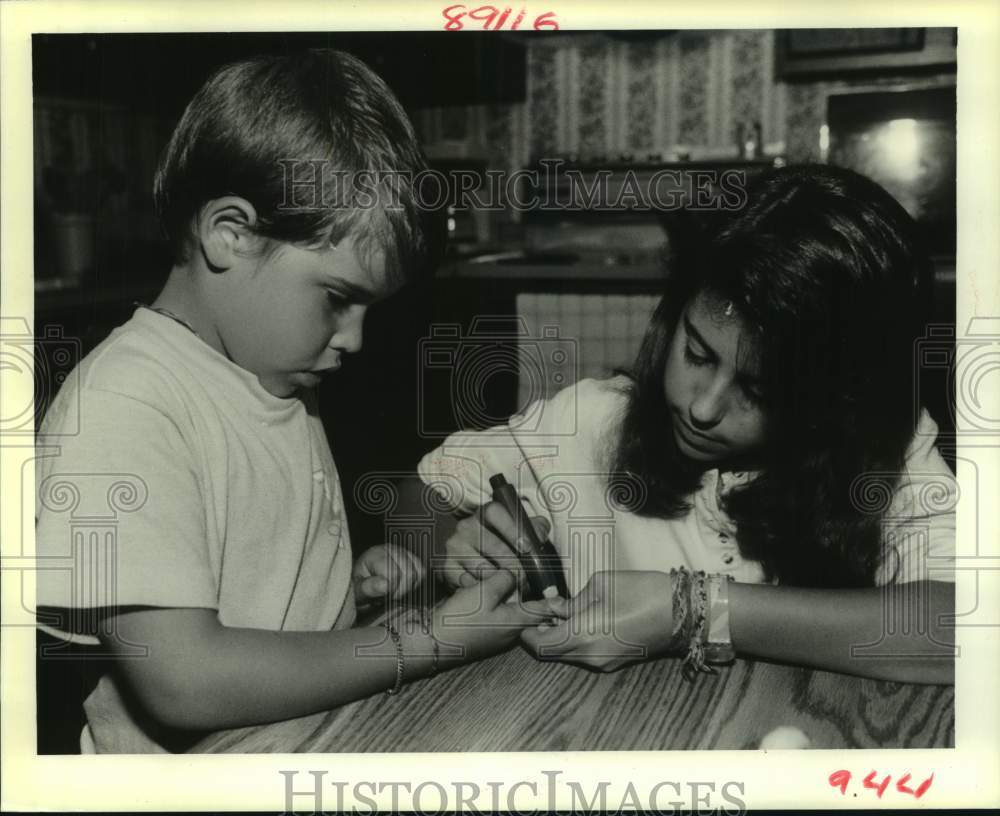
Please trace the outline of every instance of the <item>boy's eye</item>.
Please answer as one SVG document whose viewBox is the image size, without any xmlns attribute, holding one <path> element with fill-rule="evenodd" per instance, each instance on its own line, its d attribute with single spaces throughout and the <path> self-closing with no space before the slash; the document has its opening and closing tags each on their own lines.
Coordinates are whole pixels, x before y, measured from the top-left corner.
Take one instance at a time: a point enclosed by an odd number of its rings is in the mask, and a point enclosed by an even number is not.
<svg viewBox="0 0 1000 816">
<path fill-rule="evenodd" d="M 696 366 L 704 366 L 711 362 L 710 358 L 697 354 L 689 345 L 685 345 L 684 350 L 684 358 L 689 363 Z"/>
<path fill-rule="evenodd" d="M 347 298 L 331 290 L 326 290 L 326 297 L 329 306 L 335 310 L 343 310 L 349 306 L 349 302 Z"/>
</svg>

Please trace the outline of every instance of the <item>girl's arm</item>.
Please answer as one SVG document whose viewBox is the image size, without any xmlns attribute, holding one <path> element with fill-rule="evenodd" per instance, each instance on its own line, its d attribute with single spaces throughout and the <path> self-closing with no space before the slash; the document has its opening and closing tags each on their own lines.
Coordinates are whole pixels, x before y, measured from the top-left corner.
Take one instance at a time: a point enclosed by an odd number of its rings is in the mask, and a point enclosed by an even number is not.
<svg viewBox="0 0 1000 816">
<path fill-rule="evenodd" d="M 924 581 L 881 588 L 849 590 L 796 588 L 734 583 L 729 587 L 730 623 L 733 645 L 739 654 L 891 681 L 940 684 L 953 683 L 953 627 L 941 621 L 954 611 L 954 587 L 949 583 Z M 607 672 L 637 660 L 664 656 L 669 648 L 673 625 L 671 577 L 665 573 L 645 571 L 597 572 L 579 594 L 568 601 L 550 602 L 554 613 L 565 619 L 555 626 L 542 625 L 524 632 L 521 639 L 541 658 L 553 657 Z"/>
<path fill-rule="evenodd" d="M 193 730 L 214 730 L 293 718 L 337 706 L 394 687 L 396 677 L 397 649 L 382 626 L 315 632 L 271 631 L 224 627 L 212 609 L 146 608 L 118 612 L 113 619 L 113 635 L 102 640 L 120 659 L 116 661 L 127 682 L 147 711 L 165 726 Z M 513 644 L 524 627 L 537 622 L 548 612 L 543 605 L 503 603 L 514 587 L 514 576 L 500 571 L 487 581 L 457 593 L 433 611 L 433 630 L 439 645 L 441 670 L 495 653 Z M 432 660 L 432 642 L 418 627 L 408 633 L 401 622 L 397 624 L 404 648 L 406 681 L 429 674 Z M 132 654 L 136 644 L 148 646 L 148 656 L 138 658 Z"/>
<path fill-rule="evenodd" d="M 945 582 L 925 581 L 867 589 L 812 589 L 737 583 L 729 585 L 730 623 L 734 647 L 740 653 L 824 669 L 887 680 L 920 683 L 947 684 L 954 683 L 954 623 L 948 623 L 955 610 L 954 584 Z"/>
</svg>

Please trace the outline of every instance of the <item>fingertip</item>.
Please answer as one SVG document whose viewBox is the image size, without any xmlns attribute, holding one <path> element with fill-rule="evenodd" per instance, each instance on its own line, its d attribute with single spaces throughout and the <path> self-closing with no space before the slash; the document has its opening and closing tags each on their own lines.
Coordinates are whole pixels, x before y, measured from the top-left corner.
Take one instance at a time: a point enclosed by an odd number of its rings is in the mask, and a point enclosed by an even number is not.
<svg viewBox="0 0 1000 816">
<path fill-rule="evenodd" d="M 489 578 L 501 586 L 508 586 L 512 588 L 517 583 L 517 577 L 511 570 L 504 568 L 498 568 Z"/>
</svg>

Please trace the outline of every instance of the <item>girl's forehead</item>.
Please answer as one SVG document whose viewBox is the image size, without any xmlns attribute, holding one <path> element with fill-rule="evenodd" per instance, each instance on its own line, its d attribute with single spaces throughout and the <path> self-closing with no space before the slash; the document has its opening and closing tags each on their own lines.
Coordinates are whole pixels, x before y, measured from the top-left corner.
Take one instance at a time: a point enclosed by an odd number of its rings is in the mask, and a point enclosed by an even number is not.
<svg viewBox="0 0 1000 816">
<path fill-rule="evenodd" d="M 759 338 L 757 333 L 749 328 L 733 302 L 713 293 L 701 292 L 690 301 L 682 316 L 685 328 L 719 357 L 730 362 L 733 366 L 750 373 L 759 370 Z"/>
</svg>

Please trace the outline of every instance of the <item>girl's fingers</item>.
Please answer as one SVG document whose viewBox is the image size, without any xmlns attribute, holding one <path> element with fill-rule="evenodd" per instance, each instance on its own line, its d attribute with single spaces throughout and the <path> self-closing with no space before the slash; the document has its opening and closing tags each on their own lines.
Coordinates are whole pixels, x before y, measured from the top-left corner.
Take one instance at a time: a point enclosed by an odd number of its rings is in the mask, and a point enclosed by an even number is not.
<svg viewBox="0 0 1000 816">
<path fill-rule="evenodd" d="M 502 569 L 498 569 L 491 575 L 482 581 L 482 600 L 487 609 L 494 609 L 505 601 L 514 589 L 516 585 L 516 578 L 510 571 Z"/>
<path fill-rule="evenodd" d="M 498 566 L 512 572 L 517 576 L 522 570 L 515 551 L 512 547 L 516 530 L 512 520 L 501 505 L 494 503 L 484 508 L 484 524 L 481 528 L 480 552 Z M 486 509 L 492 506 L 499 509 L 489 511 L 488 516 L 500 514 L 499 518 L 506 518 L 509 523 L 509 528 L 497 531 L 488 526 Z"/>
<path fill-rule="evenodd" d="M 540 540 L 544 541 L 548 539 L 551 530 L 549 522 L 543 517 L 539 516 L 537 517 L 532 517 L 531 522 Z"/>
<path fill-rule="evenodd" d="M 467 575 L 471 576 L 474 582 L 488 577 L 497 571 L 498 567 L 490 561 L 477 554 L 470 553 L 468 557 L 464 558 L 458 560 L 458 564 L 462 571 L 462 576 Z"/>
<path fill-rule="evenodd" d="M 507 552 L 502 554 L 509 558 L 513 553 L 525 549 L 528 545 L 526 541 L 519 541 L 517 524 L 504 507 L 497 502 L 491 502 L 482 507 L 480 512 L 485 526 L 494 532 Z"/>
</svg>

